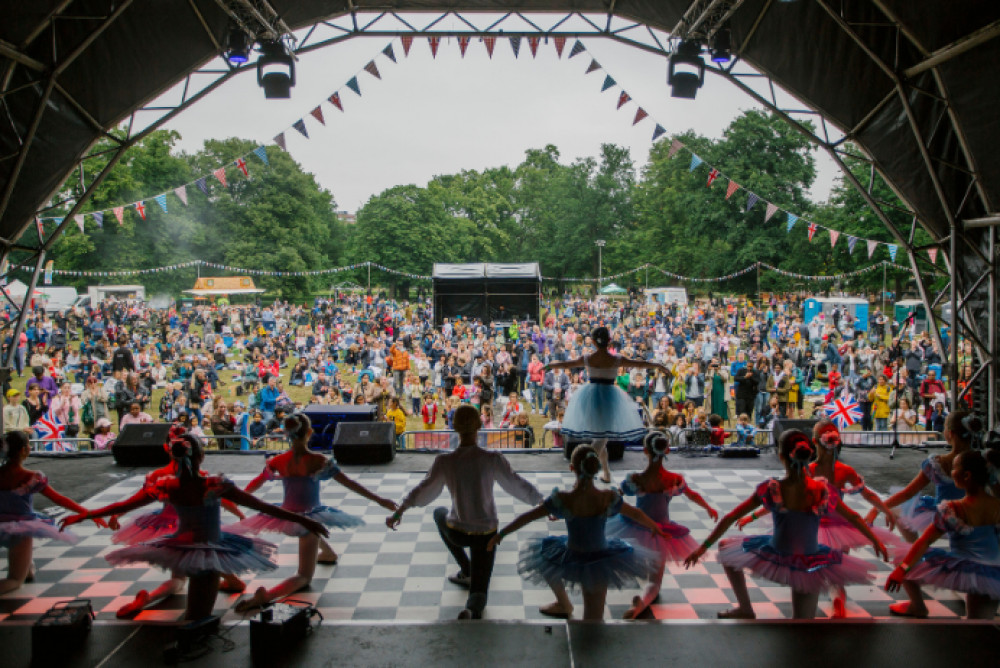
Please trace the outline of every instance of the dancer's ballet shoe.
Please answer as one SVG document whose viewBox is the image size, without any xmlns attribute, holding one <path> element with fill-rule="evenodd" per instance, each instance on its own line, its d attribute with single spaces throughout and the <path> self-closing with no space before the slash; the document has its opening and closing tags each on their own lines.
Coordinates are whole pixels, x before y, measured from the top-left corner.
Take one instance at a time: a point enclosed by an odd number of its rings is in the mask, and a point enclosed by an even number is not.
<svg viewBox="0 0 1000 668">
<path fill-rule="evenodd" d="M 740 619 L 751 620 L 756 619 L 756 615 L 752 610 L 746 611 L 738 607 L 730 610 L 717 612 L 717 619 Z"/>
<path fill-rule="evenodd" d="M 140 590 L 131 602 L 119 608 L 116 614 L 117 618 L 122 619 L 130 619 L 143 610 L 150 600 L 150 594 L 145 590 Z"/>
<path fill-rule="evenodd" d="M 260 586 L 250 598 L 246 598 L 238 602 L 234 607 L 235 613 L 242 614 L 248 612 L 254 609 L 263 607 L 267 605 L 267 590 Z"/>
<path fill-rule="evenodd" d="M 891 615 L 896 616 L 923 619 L 927 617 L 928 613 L 926 609 L 921 613 L 911 611 L 912 604 L 908 601 L 904 601 L 889 605 L 889 611 Z"/>
<path fill-rule="evenodd" d="M 238 594 L 244 592 L 247 584 L 235 576 L 223 576 L 220 580 L 220 585 L 219 590 L 225 593 L 234 593 Z"/>
<path fill-rule="evenodd" d="M 603 483 L 608 484 L 612 483 L 611 482 L 611 478 L 608 474 L 608 476 L 602 475 L 600 479 Z"/>
<path fill-rule="evenodd" d="M 572 614 L 572 607 L 568 611 L 557 603 L 553 603 L 549 605 L 540 607 L 539 611 L 544 615 L 555 618 L 566 619 L 570 618 Z"/>
<path fill-rule="evenodd" d="M 25 578 L 25 583 L 33 583 L 36 578 L 36 570 L 35 563 L 33 560 L 30 565 L 29 570 Z"/>
<path fill-rule="evenodd" d="M 631 620 L 636 619 L 647 609 L 640 596 L 635 596 L 632 601 L 632 607 L 623 614 L 623 619 Z"/>
<path fill-rule="evenodd" d="M 317 564 L 330 565 L 337 565 L 339 560 L 339 556 L 334 552 L 331 556 L 320 553 L 317 559 Z"/>
<path fill-rule="evenodd" d="M 832 618 L 839 619 L 843 619 L 847 617 L 846 606 L 845 599 L 838 597 L 833 599 L 832 608 Z"/>
</svg>

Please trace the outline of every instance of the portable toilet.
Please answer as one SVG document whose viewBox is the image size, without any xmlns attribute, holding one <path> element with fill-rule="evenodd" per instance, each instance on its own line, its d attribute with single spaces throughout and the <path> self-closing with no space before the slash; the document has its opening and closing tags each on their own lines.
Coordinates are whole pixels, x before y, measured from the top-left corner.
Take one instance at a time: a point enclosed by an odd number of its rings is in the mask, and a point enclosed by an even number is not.
<svg viewBox="0 0 1000 668">
<path fill-rule="evenodd" d="M 894 320 L 902 325 L 912 314 L 914 318 L 913 326 L 909 333 L 921 333 L 927 330 L 928 326 L 928 322 L 927 313 L 923 301 L 919 299 L 910 299 L 895 302 L 893 316 Z"/>
</svg>

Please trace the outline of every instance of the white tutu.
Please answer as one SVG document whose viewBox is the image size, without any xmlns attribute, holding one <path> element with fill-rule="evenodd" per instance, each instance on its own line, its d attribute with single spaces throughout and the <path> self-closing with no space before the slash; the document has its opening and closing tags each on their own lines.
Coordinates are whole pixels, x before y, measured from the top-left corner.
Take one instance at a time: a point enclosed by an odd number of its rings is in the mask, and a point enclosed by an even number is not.
<svg viewBox="0 0 1000 668">
<path fill-rule="evenodd" d="M 566 410 L 561 429 L 562 435 L 577 440 L 603 439 L 627 441 L 641 439 L 647 432 L 640 415 L 638 406 L 628 395 L 615 385 L 602 383 L 590 382 L 579 389 L 572 397 Z"/>
</svg>

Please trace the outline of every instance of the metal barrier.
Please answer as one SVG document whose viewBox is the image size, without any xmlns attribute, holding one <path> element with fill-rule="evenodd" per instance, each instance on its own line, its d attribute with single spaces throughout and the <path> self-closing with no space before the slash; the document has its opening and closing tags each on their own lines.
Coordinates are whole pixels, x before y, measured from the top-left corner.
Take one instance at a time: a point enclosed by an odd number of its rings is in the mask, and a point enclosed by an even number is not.
<svg viewBox="0 0 1000 668">
<path fill-rule="evenodd" d="M 77 451 L 94 450 L 94 442 L 92 438 L 88 437 L 61 437 L 57 439 L 29 439 L 30 452 L 46 452 Z M 71 447 L 61 446 L 57 444 L 70 444 Z M 51 448 L 46 446 L 54 446 Z"/>
<path fill-rule="evenodd" d="M 846 430 L 840 432 L 842 447 L 857 448 L 892 448 L 898 435 L 898 447 L 910 448 L 934 447 L 944 440 L 941 432 L 929 431 L 906 431 L 895 434 L 891 431 L 872 431 Z M 672 447 L 678 449 L 689 447 L 699 448 L 710 445 L 708 430 L 686 429 L 678 433 L 672 435 Z M 756 429 L 753 438 L 753 445 L 760 448 L 775 447 L 772 429 Z M 734 432 L 724 442 L 725 446 L 737 445 L 738 438 Z"/>
<path fill-rule="evenodd" d="M 458 433 L 450 430 L 405 431 L 397 437 L 397 451 L 421 451 L 426 452 L 454 450 L 458 446 L 459 438 Z M 506 428 L 502 429 L 480 429 L 478 437 L 478 445 L 485 449 L 506 451 L 543 450 L 537 440 L 532 444 L 532 435 L 529 430 L 522 428 Z"/>
</svg>

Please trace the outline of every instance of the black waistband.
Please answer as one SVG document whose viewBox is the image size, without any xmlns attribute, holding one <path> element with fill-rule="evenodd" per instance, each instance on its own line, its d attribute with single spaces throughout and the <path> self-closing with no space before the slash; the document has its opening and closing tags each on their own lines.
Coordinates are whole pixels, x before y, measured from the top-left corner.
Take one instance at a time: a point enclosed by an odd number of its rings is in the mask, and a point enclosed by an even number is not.
<svg viewBox="0 0 1000 668">
<path fill-rule="evenodd" d="M 615 379 L 595 378 L 590 378 L 588 382 L 596 384 L 612 385 L 615 383 Z"/>
</svg>

